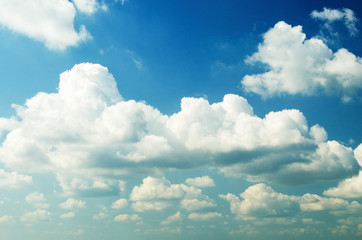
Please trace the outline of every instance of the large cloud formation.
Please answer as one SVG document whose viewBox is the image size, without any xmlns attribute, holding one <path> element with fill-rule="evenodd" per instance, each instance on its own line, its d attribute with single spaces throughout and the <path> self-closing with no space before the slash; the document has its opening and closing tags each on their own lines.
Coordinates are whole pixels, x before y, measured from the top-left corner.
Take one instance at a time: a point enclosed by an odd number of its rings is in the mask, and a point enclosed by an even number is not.
<svg viewBox="0 0 362 240">
<path fill-rule="evenodd" d="M 45 43 L 46 47 L 53 50 L 63 50 L 68 47 L 75 46 L 90 39 L 91 37 L 84 25 L 80 25 L 79 31 L 74 30 L 74 19 L 77 13 L 76 8 L 81 12 L 88 14 L 93 14 L 98 8 L 106 9 L 106 6 L 99 3 L 95 0 L 73 0 L 74 4 L 67 0 L 0 0 L 0 24 L 15 32 L 20 33 L 38 41 Z"/>
<path fill-rule="evenodd" d="M 248 58 L 246 62 L 253 63 L 260 63 L 264 64 L 269 68 L 267 72 L 263 73 L 244 76 L 241 82 L 243 89 L 247 92 L 251 92 L 260 95 L 265 98 L 286 94 L 301 94 L 305 95 L 330 94 L 341 96 L 343 102 L 348 102 L 355 98 L 362 89 L 362 62 L 361 58 L 343 48 L 333 53 L 323 41 L 317 38 L 306 39 L 306 35 L 302 31 L 302 26 L 297 26 L 293 27 L 282 21 L 277 23 L 274 27 L 265 33 L 263 42 L 258 47 L 258 51 Z"/>
<path fill-rule="evenodd" d="M 203 98 L 182 98 L 181 103 L 181 111 L 170 116 L 165 115 L 146 103 L 132 100 L 124 100 L 118 91 L 115 80 L 105 67 L 97 64 L 82 63 L 61 74 L 57 93 L 41 92 L 26 101 L 23 106 L 14 106 L 17 116 L 8 119 L 2 118 L 0 129 L 6 129 L 7 133 L 0 149 L 0 160 L 6 167 L 25 172 L 54 172 L 64 192 L 72 193 L 81 191 L 89 193 L 93 191 L 105 193 L 120 190 L 123 176 L 138 174 L 147 176 L 163 169 L 171 169 L 193 168 L 207 166 L 219 167 L 225 174 L 243 176 L 253 180 L 262 180 L 287 184 L 299 184 L 323 180 L 345 178 L 358 173 L 360 167 L 353 155 L 353 150 L 335 141 L 327 141 L 327 134 L 323 128 L 317 125 L 309 127 L 303 114 L 297 110 L 285 110 L 277 112 L 271 112 L 263 118 L 256 116 L 246 99 L 236 95 L 226 94 L 222 102 L 211 104 Z"/>
</svg>

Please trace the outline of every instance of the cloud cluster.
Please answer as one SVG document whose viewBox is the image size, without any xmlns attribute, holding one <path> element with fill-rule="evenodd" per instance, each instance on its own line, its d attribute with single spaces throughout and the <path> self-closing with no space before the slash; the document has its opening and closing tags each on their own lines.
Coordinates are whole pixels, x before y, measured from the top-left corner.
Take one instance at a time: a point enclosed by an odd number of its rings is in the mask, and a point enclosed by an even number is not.
<svg viewBox="0 0 362 240">
<path fill-rule="evenodd" d="M 341 96 L 343 102 L 348 102 L 355 98 L 362 89 L 362 62 L 361 58 L 343 48 L 333 53 L 323 41 L 316 38 L 306 39 L 306 35 L 302 31 L 302 26 L 297 26 L 293 27 L 282 21 L 277 23 L 274 27 L 264 34 L 264 40 L 258 47 L 258 51 L 247 59 L 247 63 L 261 63 L 266 65 L 270 69 L 264 73 L 243 76 L 241 83 L 243 88 L 246 92 L 251 92 L 260 95 L 264 98 L 268 98 L 276 95 L 291 94 L 315 95 L 321 93 Z"/>
<path fill-rule="evenodd" d="M 230 209 L 231 213 L 235 214 L 236 218 L 247 220 L 251 220 L 269 218 L 278 218 L 293 217 L 302 211 L 306 212 L 327 211 L 335 215 L 353 214 L 362 210 L 362 205 L 355 201 L 349 202 L 339 198 L 328 198 L 313 194 L 307 193 L 302 196 L 286 195 L 275 191 L 269 186 L 262 183 L 248 187 L 242 194 L 241 192 L 240 197 L 230 193 L 224 195 L 220 194 L 219 197 L 229 202 L 230 204 Z"/>
<path fill-rule="evenodd" d="M 143 183 L 139 186 L 135 186 L 132 191 L 130 195 L 130 200 L 134 202 L 131 207 L 136 211 L 141 212 L 149 210 L 157 210 L 159 211 L 164 209 L 170 205 L 172 201 L 180 200 L 180 206 L 185 209 L 189 211 L 193 211 L 198 210 L 204 208 L 212 207 L 216 206 L 214 202 L 206 196 L 202 194 L 202 190 L 192 186 L 188 186 L 184 184 L 171 184 L 167 179 L 163 178 L 158 178 L 148 177 L 143 179 Z"/>
<path fill-rule="evenodd" d="M 177 169 L 210 166 L 219 167 L 225 174 L 246 176 L 250 179 L 289 184 L 296 184 L 348 177 L 358 173 L 360 167 L 353 156 L 353 150 L 334 141 L 327 141 L 327 134 L 323 128 L 317 125 L 309 127 L 303 114 L 297 110 L 285 110 L 269 113 L 263 118 L 256 116 L 245 98 L 235 95 L 225 95 L 223 101 L 211 104 L 203 98 L 182 98 L 180 111 L 170 116 L 164 115 L 150 105 L 132 100 L 124 100 L 118 91 L 115 80 L 105 67 L 97 64 L 82 63 L 61 74 L 57 93 L 39 93 L 26 101 L 23 106 L 15 105 L 17 123 L 11 126 L 0 148 L 0 161 L 9 168 L 27 172 L 54 172 L 64 193 L 71 194 L 78 192 L 85 194 L 99 194 L 116 193 L 120 191 L 121 177 L 136 174 L 147 176 L 163 169 Z M 187 180 L 187 184 L 201 187 L 212 186 L 213 182 L 205 178 Z M 181 194 L 191 187 L 185 185 L 171 189 L 169 195 Z M 132 198 L 136 199 L 139 193 L 135 190 Z M 289 180 L 292 175 L 295 182 Z"/>
<path fill-rule="evenodd" d="M 317 20 L 324 21 L 325 23 L 325 27 L 330 30 L 332 29 L 332 24 L 337 21 L 342 21 L 349 31 L 351 36 L 355 36 L 358 32 L 358 28 L 357 30 L 356 24 L 358 20 L 355 16 L 354 12 L 350 9 L 346 8 L 340 9 L 331 9 L 324 7 L 322 11 L 313 10 L 311 14 L 311 17 Z"/>
</svg>

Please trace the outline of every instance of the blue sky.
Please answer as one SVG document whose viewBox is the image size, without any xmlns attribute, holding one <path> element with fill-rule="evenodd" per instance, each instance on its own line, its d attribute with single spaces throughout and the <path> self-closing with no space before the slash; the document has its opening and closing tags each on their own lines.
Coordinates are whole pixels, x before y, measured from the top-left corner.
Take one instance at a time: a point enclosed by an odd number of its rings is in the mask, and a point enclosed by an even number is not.
<svg viewBox="0 0 362 240">
<path fill-rule="evenodd" d="M 362 232 L 362 135 L 361 120 L 362 86 L 361 7 L 357 1 L 207 1 L 186 1 L 182 2 L 129 0 L 56 0 L 20 1 L 0 0 L 0 239 L 7 239 L 101 239 L 263 239 L 267 236 L 272 239 L 360 239 Z"/>
</svg>

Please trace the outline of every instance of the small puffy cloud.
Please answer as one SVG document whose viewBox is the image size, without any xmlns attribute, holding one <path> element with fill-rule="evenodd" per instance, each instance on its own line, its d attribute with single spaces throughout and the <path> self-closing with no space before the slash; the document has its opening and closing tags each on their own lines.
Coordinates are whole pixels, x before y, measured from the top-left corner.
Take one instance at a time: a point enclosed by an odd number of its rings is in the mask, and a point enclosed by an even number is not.
<svg viewBox="0 0 362 240">
<path fill-rule="evenodd" d="M 135 214 L 133 215 L 125 214 L 121 214 L 119 215 L 114 217 L 114 221 L 119 222 L 138 222 L 138 223 L 142 221 L 142 218 L 139 216 Z"/>
<path fill-rule="evenodd" d="M 33 223 L 34 222 L 40 222 L 49 221 L 52 214 L 49 212 L 45 210 L 41 209 L 38 209 L 32 212 L 28 212 L 24 214 L 24 215 L 20 217 L 20 221 L 25 222 Z"/>
<path fill-rule="evenodd" d="M 23 188 L 25 187 L 33 184 L 33 181 L 31 176 L 19 174 L 16 172 L 7 172 L 2 169 L 0 169 L 0 188 L 7 188 L 14 189 Z"/>
<path fill-rule="evenodd" d="M 183 199 L 180 204 L 181 208 L 185 209 L 188 211 L 193 211 L 198 210 L 204 208 L 215 207 L 216 205 L 213 201 L 209 199 L 205 200 L 193 199 Z"/>
<path fill-rule="evenodd" d="M 49 204 L 47 203 L 45 197 L 44 199 L 44 194 L 37 192 L 33 192 L 25 197 L 25 201 L 30 204 L 37 208 L 49 208 Z"/>
<path fill-rule="evenodd" d="M 73 2 L 76 7 L 80 12 L 91 15 L 99 9 L 101 9 L 105 11 L 108 9 L 106 5 L 104 3 L 100 4 L 97 0 L 73 0 Z"/>
<path fill-rule="evenodd" d="M 275 192 L 272 188 L 266 185 L 261 183 L 252 186 L 247 189 L 240 195 L 243 199 L 243 200 L 233 194 L 219 195 L 222 198 L 230 202 L 230 211 L 238 217 L 246 219 L 252 218 L 275 217 L 283 217 L 292 215 L 299 210 L 299 206 L 297 202 L 297 198 L 293 196 L 290 196 Z"/>
<path fill-rule="evenodd" d="M 185 194 L 185 189 L 189 189 L 185 185 L 177 184 L 171 184 L 167 179 L 163 178 L 158 178 L 148 177 L 143 179 L 143 183 L 139 186 L 135 186 L 132 191 L 130 197 L 132 201 L 146 200 L 161 199 L 177 199 L 182 198 Z"/>
<path fill-rule="evenodd" d="M 67 0 L 39 0 L 35 1 L 29 0 L 1 0 L 0 17 L 0 24 L 15 32 L 20 33 L 41 42 L 44 42 L 49 49 L 59 50 L 63 50 L 71 46 L 76 46 L 80 43 L 88 40 L 91 36 L 82 24 L 78 33 L 74 28 L 74 20 L 76 13 L 74 5 Z"/>
<path fill-rule="evenodd" d="M 127 199 L 122 198 L 112 203 L 111 208 L 116 209 L 121 209 L 127 206 L 128 204 Z"/>
<path fill-rule="evenodd" d="M 191 178 L 187 178 L 185 181 L 185 183 L 191 186 L 200 187 L 211 187 L 215 186 L 213 179 L 208 176 L 203 176 L 201 177 Z"/>
<path fill-rule="evenodd" d="M 14 105 L 18 122 L 7 134 L 0 147 L 0 161 L 8 168 L 29 172 L 54 172 L 65 196 L 78 195 L 84 196 L 118 194 L 125 186 L 119 182 L 124 176 L 137 175 L 152 175 L 166 169 L 198 168 L 205 166 L 217 167 L 228 176 L 240 175 L 254 181 L 263 181 L 287 184 L 297 184 L 350 177 L 358 173 L 360 167 L 354 158 L 352 150 L 334 141 L 327 141 L 327 132 L 318 125 L 309 127 L 306 118 L 300 111 L 293 109 L 271 112 L 262 117 L 256 116 L 247 100 L 237 95 L 226 94 L 221 102 L 211 103 L 202 98 L 182 98 L 180 111 L 169 116 L 165 115 L 146 103 L 123 99 L 117 88 L 116 81 L 106 68 L 98 64 L 82 63 L 61 74 L 57 93 L 39 93 L 25 102 L 22 106 Z M 165 180 L 147 178 L 142 185 L 133 189 L 130 200 L 134 201 L 155 199 L 156 195 L 164 200 L 179 199 L 202 191 L 194 186 L 211 186 L 214 182 L 206 177 L 191 179 L 185 184 L 171 184 Z"/>
<path fill-rule="evenodd" d="M 74 209 L 85 208 L 86 206 L 86 202 L 81 200 L 77 200 L 73 198 L 69 198 L 64 202 L 60 203 L 58 206 L 63 209 Z"/>
<path fill-rule="evenodd" d="M 75 216 L 74 212 L 67 212 L 69 213 L 62 214 L 61 213 L 60 218 L 65 219 L 72 218 L 76 217 Z"/>
<path fill-rule="evenodd" d="M 327 46 L 322 40 L 316 38 L 306 39 L 306 35 L 302 31 L 302 26 L 297 26 L 293 27 L 281 21 L 277 23 L 274 27 L 264 34 L 264 41 L 258 47 L 258 51 L 248 58 L 246 62 L 253 63 L 262 63 L 268 66 L 270 70 L 264 73 L 244 76 L 241 82 L 243 89 L 247 92 L 251 92 L 260 95 L 264 98 L 286 94 L 301 94 L 306 95 L 331 94 L 340 96 L 343 101 L 347 102 L 353 99 L 362 89 L 362 62 L 361 58 L 343 48 L 334 53 Z"/>
<path fill-rule="evenodd" d="M 311 17 L 317 20 L 320 20 L 325 22 L 325 27 L 330 30 L 332 28 L 332 24 L 337 21 L 342 21 L 348 29 L 352 37 L 358 33 L 358 28 L 357 30 L 356 24 L 358 20 L 355 16 L 354 12 L 350 9 L 346 8 L 340 9 L 332 9 L 324 7 L 322 11 L 313 10 L 311 14 Z"/>
<path fill-rule="evenodd" d="M 5 215 L 1 217 L 0 218 L 0 224 L 8 222 L 12 222 L 15 221 L 14 217 L 9 215 Z"/>
<path fill-rule="evenodd" d="M 223 215 L 217 212 L 208 212 L 206 213 L 192 213 L 188 215 L 188 219 L 196 221 L 204 221 L 209 220 L 220 217 Z"/>
<path fill-rule="evenodd" d="M 181 221 L 184 217 L 181 213 L 180 211 L 176 212 L 175 214 L 171 215 L 168 217 L 166 217 L 168 218 L 160 223 L 163 225 L 172 224 L 170 223 Z"/>
<path fill-rule="evenodd" d="M 355 176 L 351 178 L 346 179 L 340 182 L 337 187 L 333 187 L 323 192 L 325 193 L 322 194 L 329 196 L 345 198 L 362 198 L 362 171 L 360 171 L 358 176 Z M 354 151 L 354 155 L 359 164 L 362 166 L 362 144 L 360 144 Z"/>
</svg>

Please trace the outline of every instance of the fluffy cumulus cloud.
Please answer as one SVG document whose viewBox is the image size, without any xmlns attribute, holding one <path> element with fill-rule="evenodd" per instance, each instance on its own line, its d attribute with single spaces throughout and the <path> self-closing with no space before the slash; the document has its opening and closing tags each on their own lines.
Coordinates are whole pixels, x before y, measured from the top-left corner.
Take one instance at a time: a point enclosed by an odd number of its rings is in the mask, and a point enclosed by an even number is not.
<svg viewBox="0 0 362 240">
<path fill-rule="evenodd" d="M 335 141 L 328 141 L 326 131 L 318 125 L 309 127 L 306 119 L 300 111 L 292 109 L 269 113 L 263 117 L 256 116 L 246 99 L 232 94 L 225 95 L 223 101 L 211 104 L 203 98 L 182 98 L 180 111 L 170 116 L 165 115 L 146 103 L 123 99 L 118 90 L 114 78 L 105 67 L 97 64 L 82 63 L 61 74 L 57 93 L 41 92 L 26 101 L 24 105 L 15 105 L 16 115 L 12 118 L 18 121 L 8 130 L 0 148 L 0 162 L 10 169 L 27 172 L 54 172 L 64 193 L 69 195 L 81 192 L 86 195 L 97 194 L 117 194 L 125 183 L 119 179 L 128 175 L 148 176 L 166 169 L 179 169 L 209 166 L 218 167 L 227 175 L 243 176 L 255 181 L 260 180 L 285 184 L 298 184 L 353 176 L 358 173 L 360 167 L 353 155 L 353 150 Z M 147 191 L 142 186 L 135 188 L 131 195 L 131 201 L 149 201 L 156 195 L 164 200 L 180 198 L 198 187 L 213 186 L 213 180 L 205 176 L 187 180 L 186 184 L 171 185 L 164 180 L 146 179 L 143 184 L 148 186 L 155 185 L 152 191 Z"/>
<path fill-rule="evenodd" d="M 165 219 L 167 220 L 162 221 L 161 224 L 164 225 L 170 224 L 174 222 L 178 222 L 184 219 L 184 217 L 181 213 L 180 211 L 176 212 L 175 214 L 171 215 L 170 216 Z"/>
<path fill-rule="evenodd" d="M 135 214 L 134 215 L 126 214 L 121 214 L 119 215 L 118 215 L 114 217 L 114 221 L 119 222 L 136 222 L 140 223 L 142 220 L 143 219 L 139 216 Z"/>
<path fill-rule="evenodd" d="M 358 28 L 357 30 L 356 24 L 358 20 L 355 16 L 354 12 L 350 9 L 346 8 L 340 9 L 330 9 L 325 7 L 322 11 L 313 10 L 311 14 L 311 17 L 317 20 L 324 21 L 326 25 L 324 25 L 327 29 L 331 30 L 332 26 L 333 23 L 337 21 L 342 21 L 345 25 L 349 31 L 351 36 L 355 36 L 358 32 Z"/>
<path fill-rule="evenodd" d="M 37 192 L 33 192 L 25 197 L 25 201 L 30 204 L 37 208 L 49 208 L 49 204 L 46 201 L 44 194 Z"/>
<path fill-rule="evenodd" d="M 127 206 L 128 204 L 128 203 L 127 199 L 122 198 L 112 203 L 111 208 L 116 209 L 121 209 Z"/>
<path fill-rule="evenodd" d="M 313 194 L 308 193 L 301 196 L 288 195 L 276 192 L 268 185 L 261 183 L 249 187 L 239 196 L 229 193 L 224 195 L 220 194 L 219 197 L 229 202 L 230 204 L 230 210 L 238 219 L 251 220 L 255 220 L 267 218 L 282 218 L 293 217 L 302 211 L 307 212 L 326 211 L 336 215 L 353 214 L 358 212 L 362 209 L 362 205 L 355 201 L 349 202 L 339 198 L 328 198 Z"/>
<path fill-rule="evenodd" d="M 167 179 L 163 178 L 158 178 L 148 177 L 143 179 L 143 183 L 139 186 L 135 186 L 132 191 L 130 195 L 130 200 L 134 201 L 132 207 L 135 211 L 158 210 L 162 210 L 171 205 L 171 200 L 181 200 L 181 207 L 190 210 L 194 210 L 199 209 L 205 207 L 215 206 L 208 197 L 203 195 L 201 190 L 191 186 L 192 187 L 182 184 L 171 184 Z M 207 199 L 205 200 L 198 200 L 200 199 Z"/>
<path fill-rule="evenodd" d="M 76 209 L 85 208 L 86 206 L 86 202 L 81 200 L 79 200 L 72 198 L 67 199 L 66 201 L 59 204 L 59 207 L 63 209 Z"/>
<path fill-rule="evenodd" d="M 294 215 L 299 209 L 296 197 L 290 196 L 275 192 L 272 188 L 264 184 L 257 184 L 250 187 L 240 194 L 240 197 L 244 200 L 242 200 L 237 196 L 230 193 L 225 195 L 220 195 L 220 197 L 230 202 L 230 211 L 237 216 L 241 217 L 246 219 L 260 217 L 258 218 L 269 217 L 282 217 Z"/>
<path fill-rule="evenodd" d="M 324 192 L 325 195 L 330 196 L 346 198 L 362 198 L 362 171 L 360 171 L 358 176 L 355 176 L 351 178 L 346 179 L 340 182 L 337 187 L 334 187 L 329 189 Z M 354 151 L 355 158 L 356 158 L 358 162 L 362 167 L 362 144 L 360 144 Z"/>
<path fill-rule="evenodd" d="M 92 37 L 87 31 L 84 25 L 81 25 L 78 32 L 74 28 L 74 19 L 76 15 L 76 10 L 72 2 L 65 0 L 0 0 L 0 24 L 15 32 L 23 34 L 38 41 L 43 42 L 50 49 L 59 50 L 63 50 L 71 46 L 76 46 L 80 43 L 87 40 Z M 87 1 L 78 1 L 82 3 Z"/>
<path fill-rule="evenodd" d="M 2 169 L 0 169 L 0 188 L 4 188 L 15 189 L 22 188 L 33 184 L 33 181 L 31 176 L 25 175 L 20 174 L 16 172 L 7 172 Z"/>
<path fill-rule="evenodd" d="M 185 183 L 191 186 L 200 187 L 211 187 L 215 186 L 213 179 L 208 176 L 202 176 L 204 177 L 189 178 L 185 180 Z"/>
<path fill-rule="evenodd" d="M 291 94 L 315 95 L 320 93 L 337 95 L 341 97 L 342 101 L 347 102 L 358 96 L 362 89 L 362 62 L 361 58 L 343 48 L 334 53 L 322 40 L 315 38 L 307 39 L 300 26 L 293 27 L 284 22 L 278 22 L 274 27 L 264 34 L 264 40 L 258 47 L 258 51 L 247 59 L 247 63 L 261 63 L 266 65 L 270 69 L 264 73 L 243 76 L 245 77 L 241 81 L 243 89 L 247 92 L 251 92 L 260 95 L 264 98 L 268 98 L 276 95 Z"/>
<path fill-rule="evenodd" d="M 21 215 L 20 221 L 25 222 L 33 223 L 37 222 L 41 222 L 50 221 L 50 216 L 53 215 L 49 212 L 45 210 L 41 209 L 38 209 L 32 212 L 26 212 L 22 217 Z"/>
</svg>

